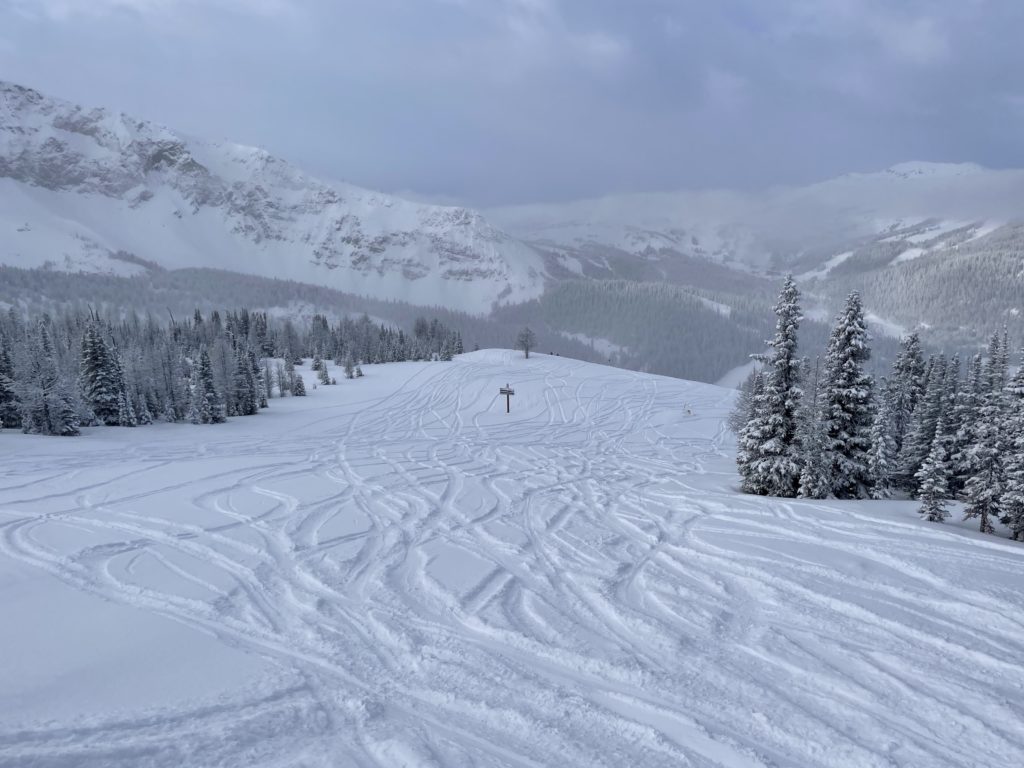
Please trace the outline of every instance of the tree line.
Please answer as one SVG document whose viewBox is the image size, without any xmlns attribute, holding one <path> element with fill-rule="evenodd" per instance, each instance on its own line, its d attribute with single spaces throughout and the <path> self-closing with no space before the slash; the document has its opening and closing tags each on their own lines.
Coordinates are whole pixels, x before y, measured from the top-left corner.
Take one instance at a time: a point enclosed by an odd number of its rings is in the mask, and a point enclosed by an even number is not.
<svg viewBox="0 0 1024 768">
<path fill-rule="evenodd" d="M 334 384 L 325 361 L 332 360 L 351 378 L 362 376 L 361 364 L 419 360 L 449 360 L 464 350 L 461 335 L 436 319 L 417 318 L 411 332 L 375 323 L 367 316 L 330 323 L 325 315 L 314 315 L 310 323 L 301 325 L 245 309 L 205 314 L 197 310 L 188 319 L 160 322 L 152 316 L 102 317 L 92 310 L 67 309 L 55 315 L 20 313 L 13 309 L 0 316 L 0 428 L 17 429 L 30 434 L 73 436 L 84 426 L 134 426 L 160 421 L 218 424 L 230 417 L 254 415 L 268 406 L 271 397 L 306 396 L 305 382 L 294 368 L 310 357 L 320 384 Z"/>
<path fill-rule="evenodd" d="M 768 496 L 841 499 L 906 497 L 921 500 L 921 515 L 934 523 L 947 520 L 951 500 L 964 501 L 964 519 L 976 518 L 983 533 L 994 533 L 994 520 L 1007 526 L 1013 539 L 1024 539 L 1024 365 L 1010 376 L 1010 348 L 1007 330 L 994 333 L 985 352 L 973 355 L 964 366 L 959 356 L 925 355 L 916 333 L 905 338 L 888 376 L 877 382 L 865 369 L 871 353 L 860 294 L 852 292 L 834 324 L 824 356 L 813 362 L 798 355 L 798 331 L 802 318 L 796 281 L 787 278 L 775 307 L 776 329 L 765 354 L 757 356 L 762 365 L 747 379 L 730 421 L 738 436 L 737 462 L 744 492 Z"/>
</svg>

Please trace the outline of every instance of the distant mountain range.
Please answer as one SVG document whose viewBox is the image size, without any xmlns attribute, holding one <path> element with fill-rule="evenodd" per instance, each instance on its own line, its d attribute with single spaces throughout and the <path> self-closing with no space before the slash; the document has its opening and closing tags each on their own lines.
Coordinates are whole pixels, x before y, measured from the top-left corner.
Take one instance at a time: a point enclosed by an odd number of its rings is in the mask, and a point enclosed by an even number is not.
<svg viewBox="0 0 1024 768">
<path fill-rule="evenodd" d="M 911 163 L 901 164 L 877 173 L 852 174 L 803 187 L 782 187 L 751 194 L 717 191 L 624 195 L 560 204 L 518 206 L 487 211 L 490 220 L 555 257 L 568 272 L 600 275 L 609 269 L 609 254 L 635 256 L 658 264 L 680 254 L 749 268 L 783 270 L 801 264 L 811 276 L 822 276 L 836 264 L 829 261 L 851 247 L 878 240 L 907 243 L 892 259 L 906 261 L 944 244 L 943 233 L 960 243 L 981 238 L 1024 216 L 1024 171 L 993 171 L 974 164 Z"/>
<path fill-rule="evenodd" d="M 877 333 L 894 336 L 916 327 L 938 342 L 971 348 L 1003 323 L 1024 336 L 1024 171 L 987 169 L 973 164 L 904 163 L 877 173 L 853 174 L 802 187 L 780 187 L 756 193 L 713 191 L 626 195 L 566 203 L 508 207 L 484 211 L 416 203 L 342 183 L 318 180 L 259 149 L 193 138 L 107 109 L 81 107 L 18 85 L 0 82 L 0 264 L 131 276 L 159 270 L 208 267 L 323 286 L 356 295 L 491 316 L 535 300 L 572 295 L 581 303 L 576 315 L 549 309 L 560 320 L 548 330 L 595 339 L 611 350 L 637 344 L 615 336 L 615 328 L 583 310 L 585 293 L 553 294 L 553 287 L 580 280 L 672 284 L 698 299 L 688 311 L 710 313 L 702 324 L 745 323 L 742 338 L 761 336 L 750 317 L 766 313 L 780 273 L 793 272 L 803 282 L 809 317 L 826 320 L 845 291 L 861 289 Z M 641 294 L 669 309 L 664 293 Z M 621 288 L 609 288 L 602 296 L 619 296 Z M 749 350 L 736 350 L 737 365 Z"/>
</svg>

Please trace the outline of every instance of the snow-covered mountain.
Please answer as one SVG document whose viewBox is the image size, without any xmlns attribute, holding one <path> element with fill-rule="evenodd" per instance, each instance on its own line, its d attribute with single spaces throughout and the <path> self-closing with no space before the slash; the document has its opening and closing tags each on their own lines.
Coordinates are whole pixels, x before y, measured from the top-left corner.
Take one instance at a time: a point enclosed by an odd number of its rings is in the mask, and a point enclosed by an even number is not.
<svg viewBox="0 0 1024 768">
<path fill-rule="evenodd" d="M 489 218 L 508 231 L 554 254 L 567 270 L 586 273 L 606 267 L 609 253 L 626 254 L 656 261 L 683 255 L 756 267 L 784 267 L 803 262 L 809 271 L 825 268 L 830 259 L 876 238 L 896 242 L 906 238 L 908 251 L 926 241 L 941 245 L 940 235 L 954 232 L 958 243 L 984 236 L 1024 216 L 1024 170 L 993 171 L 974 164 L 903 163 L 877 173 L 855 173 L 803 187 L 779 187 L 761 193 L 689 192 L 628 195 L 550 205 L 519 206 L 488 211 Z"/>
<path fill-rule="evenodd" d="M 543 291 L 543 260 L 535 250 L 490 225 L 479 213 L 464 208 L 423 205 L 346 184 L 318 180 L 260 149 L 188 137 L 157 125 L 98 108 L 84 108 L 11 83 L 0 83 L 0 262 L 25 267 L 48 265 L 64 270 L 128 274 L 150 267 L 174 268 L 203 266 L 324 285 L 353 293 L 483 313 L 494 303 L 530 299 Z"/>
<path fill-rule="evenodd" d="M 815 300 L 814 316 L 826 320 L 847 290 L 860 289 L 879 329 L 894 334 L 913 328 L 925 329 L 946 344 L 973 346 L 994 327 L 1024 328 L 1024 171 L 987 169 L 973 164 L 904 163 L 877 173 L 856 173 L 805 186 L 775 188 L 761 192 L 698 191 L 619 196 L 574 202 L 477 211 L 416 203 L 344 184 L 317 180 L 262 150 L 193 138 L 104 109 L 87 109 L 0 81 L 0 264 L 124 275 L 161 268 L 208 267 L 335 288 L 352 294 L 486 314 L 496 304 L 514 304 L 541 296 L 554 279 L 584 277 L 671 284 L 712 294 L 703 298 L 736 309 L 770 305 L 778 270 L 798 274 Z M 627 347 L 629 343 L 595 326 L 586 306 L 575 306 L 551 331 L 600 337 Z"/>
</svg>

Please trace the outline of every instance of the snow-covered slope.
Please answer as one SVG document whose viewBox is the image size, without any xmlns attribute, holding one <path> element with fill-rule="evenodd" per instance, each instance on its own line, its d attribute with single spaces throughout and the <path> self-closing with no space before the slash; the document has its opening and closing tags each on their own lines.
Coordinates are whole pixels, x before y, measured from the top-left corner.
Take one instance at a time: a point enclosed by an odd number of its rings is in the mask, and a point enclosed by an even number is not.
<svg viewBox="0 0 1024 768">
<path fill-rule="evenodd" d="M 271 410 L 218 427 L 162 425 L 131 430 L 97 429 L 68 440 L 0 435 L 0 733 L 0 764 L 91 766 L 698 766 L 702 768 L 938 768 L 1018 765 L 1024 746 L 1024 546 L 958 528 L 919 522 L 910 503 L 773 500 L 739 495 L 723 418 L 734 393 L 718 388 L 554 358 L 490 350 L 447 363 L 368 365 L 366 378 L 315 390 L 305 399 L 274 400 Z M 516 389 L 510 416 L 497 389 L 508 382 Z"/>
<path fill-rule="evenodd" d="M 995 171 L 972 164 L 945 164 L 916 162 L 897 165 L 878 173 L 857 173 L 806 186 L 777 188 L 761 193 L 695 192 L 629 195 L 563 204 L 510 207 L 487 212 L 490 218 L 513 234 L 574 259 L 586 259 L 608 248 L 655 259 L 662 250 L 762 267 L 772 262 L 783 265 L 817 251 L 821 264 L 855 242 L 906 232 L 907 236 L 972 227 L 976 236 L 986 234 L 1024 215 L 1024 170 Z"/>
<path fill-rule="evenodd" d="M 50 264 L 58 269 L 131 273 L 150 263 L 166 268 L 205 266 L 302 281 L 381 298 L 483 312 L 494 303 L 535 297 L 543 287 L 543 262 L 534 250 L 493 227 L 477 212 L 463 208 L 422 205 L 348 185 L 317 180 L 259 149 L 190 138 L 156 125 L 101 109 L 83 108 L 16 85 L 0 82 L 0 263 L 28 266 Z"/>
</svg>

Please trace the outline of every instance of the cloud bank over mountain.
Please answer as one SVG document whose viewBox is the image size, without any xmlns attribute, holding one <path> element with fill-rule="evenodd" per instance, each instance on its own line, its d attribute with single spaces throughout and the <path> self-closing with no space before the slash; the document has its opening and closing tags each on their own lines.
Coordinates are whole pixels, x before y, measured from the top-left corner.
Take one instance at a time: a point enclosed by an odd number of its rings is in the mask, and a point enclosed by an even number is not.
<svg viewBox="0 0 1024 768">
<path fill-rule="evenodd" d="M 585 0 L 381 0 L 373 3 L 277 0 L 197 2 L 193 0 L 16 0 L 0 5 L 0 68 L 6 77 L 82 103 L 106 104 L 195 133 L 262 146 L 319 175 L 390 191 L 406 190 L 480 206 L 593 197 L 615 193 L 719 187 L 751 189 L 778 184 L 800 184 L 849 172 L 874 170 L 913 158 L 945 162 L 974 161 L 993 168 L 1024 167 L 1024 149 L 1018 140 L 1024 115 L 1023 52 L 1017 44 L 1024 8 L 1013 0 L 884 3 L 879 0 L 783 0 L 771 4 L 745 0 L 718 3 Z"/>
</svg>

